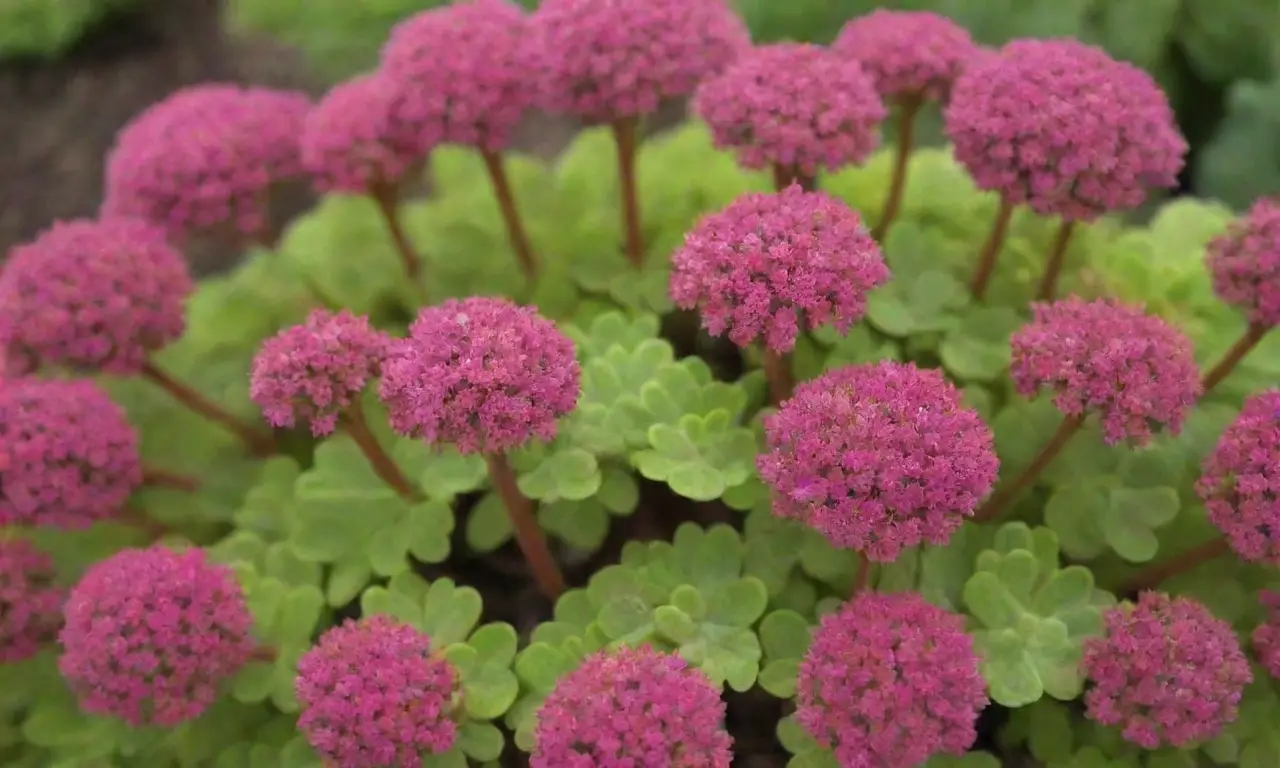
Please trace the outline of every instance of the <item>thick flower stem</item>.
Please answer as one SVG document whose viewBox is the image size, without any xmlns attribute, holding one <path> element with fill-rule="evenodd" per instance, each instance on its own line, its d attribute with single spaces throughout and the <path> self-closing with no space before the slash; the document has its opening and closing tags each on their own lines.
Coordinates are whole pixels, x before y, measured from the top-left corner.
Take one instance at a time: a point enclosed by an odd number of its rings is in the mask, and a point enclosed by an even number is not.
<svg viewBox="0 0 1280 768">
<path fill-rule="evenodd" d="M 276 649 L 272 647 L 264 645 L 259 645 L 251 652 L 250 661 L 269 663 L 276 661 L 278 655 Z"/>
<path fill-rule="evenodd" d="M 516 476 L 505 456 L 500 454 L 486 454 L 486 461 L 492 483 L 507 509 L 514 533 L 515 540 L 531 570 L 534 579 L 545 596 L 554 601 L 566 590 L 566 583 L 535 516 L 534 504 L 518 489 Z"/>
<path fill-rule="evenodd" d="M 376 184 L 370 187 L 370 195 L 377 207 L 385 224 L 403 268 L 405 275 L 418 291 L 425 294 L 425 285 L 421 259 L 410 242 L 403 228 L 399 213 L 399 192 L 394 186 L 386 184 Z"/>
<path fill-rule="evenodd" d="M 1219 535 L 1213 539 L 1183 552 L 1165 561 L 1145 567 L 1127 581 L 1117 594 L 1126 595 L 1158 588 L 1161 584 L 1169 579 L 1198 567 L 1230 552 L 1230 547 L 1225 537 Z"/>
<path fill-rule="evenodd" d="M 1249 325 L 1245 332 L 1210 370 L 1204 374 L 1201 382 L 1202 394 L 1207 394 L 1223 381 L 1266 335 L 1268 331 L 1267 327 L 1255 323 Z"/>
<path fill-rule="evenodd" d="M 1084 416 L 1065 416 L 1052 436 L 1032 462 L 1011 482 L 997 490 L 978 510 L 972 518 L 974 522 L 981 523 L 989 522 L 999 516 L 1003 509 L 1021 493 L 1031 487 L 1084 424 Z"/>
<path fill-rule="evenodd" d="M 371 430 L 358 402 L 354 402 L 342 415 L 341 422 L 343 428 L 364 455 L 375 473 L 393 490 L 404 499 L 415 502 L 422 499 L 422 494 L 410 481 L 382 447 Z"/>
<path fill-rule="evenodd" d="M 481 150 L 482 157 L 494 191 L 495 196 L 507 230 L 509 242 L 527 279 L 533 279 L 536 275 L 538 262 L 524 226 L 501 156 L 489 150 Z"/>
<path fill-rule="evenodd" d="M 855 579 L 851 591 L 851 596 L 856 595 L 866 590 L 869 580 L 870 562 L 865 553 L 857 553 L 858 563 Z"/>
<path fill-rule="evenodd" d="M 152 487 L 173 489 L 193 493 L 199 491 L 201 484 L 198 478 L 152 467 L 143 467 L 143 485 Z"/>
<path fill-rule="evenodd" d="M 983 299 L 1004 243 L 1015 206 L 1009 201 L 1002 199 L 990 232 L 979 254 L 978 263 L 973 276 L 970 288 L 975 299 Z"/>
<path fill-rule="evenodd" d="M 131 505 L 126 505 L 121 509 L 116 522 L 135 529 L 153 541 L 161 538 L 168 533 L 167 527 L 163 524 L 150 518 L 143 510 Z"/>
<path fill-rule="evenodd" d="M 798 184 L 802 190 L 809 192 L 816 191 L 816 180 L 813 176 L 801 173 L 795 168 L 775 164 L 772 168 L 775 188 L 777 192 L 781 192 L 793 184 Z"/>
<path fill-rule="evenodd" d="M 614 121 L 612 127 L 616 148 L 623 224 L 625 239 L 625 253 L 631 264 L 638 269 L 643 266 L 645 254 L 636 176 L 636 158 L 638 150 L 638 118 L 632 117 Z"/>
<path fill-rule="evenodd" d="M 1048 301 L 1054 298 L 1057 285 L 1065 260 L 1071 239 L 1075 229 L 1075 221 L 1063 220 L 1056 232 L 1036 296 L 1040 301 Z"/>
<path fill-rule="evenodd" d="M 151 362 L 146 362 L 141 371 L 141 375 L 165 391 L 175 400 L 191 411 L 202 417 L 223 427 L 238 437 L 252 454 L 259 456 L 266 456 L 277 452 L 276 442 L 271 433 L 254 427 L 230 413 L 189 386 L 177 380 Z"/>
<path fill-rule="evenodd" d="M 790 357 L 765 348 L 762 357 L 762 365 L 770 395 L 770 400 L 773 405 L 777 406 L 791 397 L 794 387 L 794 379 L 792 374 Z"/>
<path fill-rule="evenodd" d="M 872 231 L 872 237 L 878 241 L 882 240 L 899 213 L 906 186 L 910 160 L 914 146 L 914 129 L 916 118 L 924 101 L 918 96 L 909 96 L 900 101 L 896 131 L 895 162 L 889 191 L 885 200 L 880 218 Z"/>
</svg>

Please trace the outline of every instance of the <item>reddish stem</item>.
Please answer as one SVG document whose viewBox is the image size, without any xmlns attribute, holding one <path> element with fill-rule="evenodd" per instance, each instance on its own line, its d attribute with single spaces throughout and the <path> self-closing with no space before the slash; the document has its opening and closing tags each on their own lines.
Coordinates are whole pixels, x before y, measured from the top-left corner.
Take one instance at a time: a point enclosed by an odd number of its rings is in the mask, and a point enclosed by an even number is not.
<svg viewBox="0 0 1280 768">
<path fill-rule="evenodd" d="M 895 161 L 890 189 L 886 198 L 880 219 L 872 231 L 873 238 L 879 241 L 884 237 L 892 223 L 899 214 L 908 176 L 909 162 L 914 147 L 914 126 L 916 118 L 923 101 L 919 96 L 914 95 L 901 99 L 896 131 Z"/>
<path fill-rule="evenodd" d="M 198 491 L 201 486 L 199 479 L 191 476 L 151 467 L 143 467 L 143 485 L 166 488 L 193 493 Z"/>
<path fill-rule="evenodd" d="M 811 192 L 816 189 L 816 180 L 814 176 L 803 174 L 794 168 L 775 164 L 772 168 L 775 190 L 780 192 L 797 183 L 803 191 Z"/>
<path fill-rule="evenodd" d="M 616 148 L 626 255 L 631 264 L 638 269 L 642 267 L 645 259 L 645 247 L 642 228 L 636 176 L 636 157 L 638 149 L 638 118 L 632 117 L 613 121 L 612 126 Z"/>
<path fill-rule="evenodd" d="M 869 579 L 870 563 L 865 553 L 858 553 L 858 566 L 854 583 L 851 591 L 851 595 L 855 595 L 865 590 Z"/>
<path fill-rule="evenodd" d="M 771 403 L 777 406 L 792 396 L 794 385 L 794 379 L 792 375 L 790 356 L 777 353 L 765 347 L 762 358 L 762 366 L 770 394 Z"/>
<path fill-rule="evenodd" d="M 493 187 L 495 196 L 507 230 L 509 242 L 526 277 L 531 280 L 536 276 L 538 261 L 524 227 L 502 159 L 499 154 L 486 150 L 481 150 L 482 157 Z"/>
<path fill-rule="evenodd" d="M 269 646 L 259 645 L 251 653 L 249 660 L 254 661 L 268 663 L 276 661 L 278 657 L 277 650 Z"/>
<path fill-rule="evenodd" d="M 277 452 L 276 442 L 272 434 L 243 421 L 187 385 L 170 376 L 152 362 L 148 361 L 141 370 L 141 375 L 155 384 L 188 409 L 200 416 L 223 427 L 237 436 L 251 453 L 258 456 L 266 456 Z"/>
<path fill-rule="evenodd" d="M 392 489 L 404 499 L 413 502 L 423 499 L 421 491 L 414 486 L 380 444 L 370 428 L 359 403 L 355 401 L 343 414 L 341 420 L 344 430 L 363 453 L 374 472 Z"/>
<path fill-rule="evenodd" d="M 1014 205 L 1002 198 L 990 232 L 979 254 L 978 265 L 973 276 L 970 288 L 974 298 L 980 300 L 984 297 L 1003 245 L 1014 210 Z"/>
<path fill-rule="evenodd" d="M 142 510 L 132 505 L 125 505 L 120 511 L 117 521 L 122 524 L 135 528 L 152 540 L 158 540 L 168 532 L 166 526 L 159 522 L 152 519 Z"/>
<path fill-rule="evenodd" d="M 543 594 L 554 602 L 566 589 L 566 583 L 535 516 L 534 505 L 518 488 L 516 476 L 505 456 L 500 454 L 487 454 L 485 458 L 493 486 L 506 507 L 513 529 L 516 542 L 529 566 L 535 580 Z"/>
<path fill-rule="evenodd" d="M 1210 370 L 1206 372 L 1201 382 L 1202 394 L 1207 394 L 1225 379 L 1236 367 L 1262 340 L 1268 332 L 1267 327 L 1254 323 L 1249 325 L 1245 332 Z"/>
<path fill-rule="evenodd" d="M 1127 581 L 1118 594 L 1132 594 L 1156 588 L 1169 579 L 1198 567 L 1230 552 L 1230 547 L 1225 537 L 1219 535 L 1213 539 L 1183 552 L 1162 562 L 1145 567 Z"/>
<path fill-rule="evenodd" d="M 1048 301 L 1054 298 L 1057 284 L 1064 265 L 1067 252 L 1076 225 L 1076 221 L 1064 220 L 1060 225 L 1055 235 L 1037 293 L 1037 298 L 1042 301 Z"/>
<path fill-rule="evenodd" d="M 1084 416 L 1065 416 L 1052 436 L 1032 462 L 1011 482 L 1003 486 L 982 505 L 972 518 L 974 522 L 980 523 L 989 522 L 998 516 L 1006 505 L 1024 491 L 1030 488 L 1084 424 Z"/>
<path fill-rule="evenodd" d="M 404 231 L 399 214 L 399 193 L 395 186 L 384 183 L 375 183 L 369 187 L 369 194 L 374 201 L 385 223 L 406 276 L 421 290 L 424 286 L 422 261 Z"/>
</svg>

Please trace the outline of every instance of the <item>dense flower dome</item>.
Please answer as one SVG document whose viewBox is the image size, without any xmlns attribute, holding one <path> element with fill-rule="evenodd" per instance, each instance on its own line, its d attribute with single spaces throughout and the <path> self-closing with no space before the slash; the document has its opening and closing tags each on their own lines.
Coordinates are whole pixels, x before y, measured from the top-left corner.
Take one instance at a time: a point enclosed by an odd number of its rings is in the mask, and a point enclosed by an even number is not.
<svg viewBox="0 0 1280 768">
<path fill-rule="evenodd" d="M 504 453 L 535 439 L 547 442 L 555 437 L 558 419 L 573 410 L 580 394 L 580 369 L 572 342 L 551 322 L 531 309 L 500 298 L 475 297 L 461 300 L 451 299 L 421 310 L 405 338 L 394 342 L 384 363 L 379 393 L 388 410 L 392 428 L 400 434 L 435 444 L 452 444 L 464 453 Z"/>
<path fill-rule="evenodd" d="M 1268 329 L 1280 324 L 1280 203 L 1268 197 L 1254 203 L 1244 217 L 1230 225 L 1227 231 L 1210 242 L 1206 251 L 1206 263 L 1212 279 L 1214 291 L 1222 301 L 1242 311 L 1250 322 Z"/>
<path fill-rule="evenodd" d="M 1178 748 L 1217 737 L 1223 727 L 1235 719 L 1242 693 L 1252 679 L 1249 663 L 1231 626 L 1213 615 L 1205 606 L 1191 599 L 1144 591 L 1135 605 L 1120 605 L 1105 613 L 1105 635 L 1086 640 L 1082 668 L 1088 684 L 1084 699 L 1087 716 L 1103 725 L 1120 727 L 1125 739 L 1148 750 L 1170 745 Z"/>
<path fill-rule="evenodd" d="M 773 352 L 791 352 L 799 332 L 828 324 L 844 333 L 865 314 L 868 291 L 887 282 L 890 275 L 880 250 L 856 212 L 827 193 L 802 191 L 796 184 L 778 194 L 747 193 L 722 210 L 704 217 L 686 236 L 684 244 L 673 254 L 670 293 L 678 308 L 699 310 L 704 328 L 713 336 L 725 334 L 737 345 L 745 347 L 760 339 Z"/>
<path fill-rule="evenodd" d="M 1205 459 L 1196 489 L 1205 504 L 1209 520 L 1222 531 L 1232 549 L 1241 560 L 1280 567 L 1280 468 L 1280 391 L 1274 389 L 1248 397 L 1235 421 L 1224 431 L 1210 455 Z"/>
<path fill-rule="evenodd" d="M 429 637 L 411 626 L 383 615 L 374 615 L 358 620 L 349 619 L 324 633 L 315 646 L 300 658 L 294 689 L 303 709 L 297 724 L 314 750 L 340 768 L 420 768 L 424 754 L 440 754 L 452 748 L 458 729 L 452 717 L 453 697 L 458 682 L 456 673 L 446 660 L 433 654 Z"/>
<path fill-rule="evenodd" d="M 885 100 L 902 99 L 945 100 L 955 80 L 975 54 L 976 46 L 967 30 L 952 20 L 934 13 L 879 9 L 847 21 L 832 45 L 832 50 L 838 55 L 858 61 L 875 84 L 877 90 Z"/>
<path fill-rule="evenodd" d="M 32 241 L 12 249 L 0 275 L 0 347 L 6 350 L 11 374 L 32 371 L 46 363 L 90 371 L 126 375 L 138 372 L 151 354 L 180 337 L 185 330 L 184 306 L 194 287 L 183 256 L 166 242 L 162 231 L 138 219 L 110 218 L 98 220 L 80 219 L 56 223 Z"/>
<path fill-rule="evenodd" d="M 623 647 L 616 650 L 601 650 L 587 657 L 578 668 L 561 677 L 538 711 L 530 761 L 531 768 L 593 768 L 597 766 L 684 768 L 730 768 L 732 739 L 724 729 L 726 705 L 709 679 L 678 656 L 643 647 Z"/>
<path fill-rule="evenodd" d="M 1266 611 L 1266 620 L 1252 633 L 1252 645 L 1260 663 L 1272 678 L 1280 681 L 1280 591 L 1262 591 L 1260 600 Z"/>
<path fill-rule="evenodd" d="M 750 45 L 750 35 L 743 22 L 725 0 L 542 0 L 533 16 L 542 62 L 546 105 L 551 111 L 571 115 L 593 125 L 653 113 L 663 101 L 690 96 L 702 80 L 721 71 Z"/>
<path fill-rule="evenodd" d="M 542 60 L 539 44 L 526 11 L 509 0 L 461 0 L 410 16 L 395 27 L 382 51 L 381 71 L 401 88 L 403 97 L 396 106 L 395 124 L 415 127 L 430 145 L 440 141 L 465 145 L 496 152 L 505 148 L 521 119 L 539 100 L 538 66 Z"/>
<path fill-rule="evenodd" d="M 64 609 L 65 624 L 58 638 L 63 650 L 57 666 L 86 713 L 117 717 L 136 727 L 147 725 L 172 727 L 199 717 L 218 697 L 221 683 L 235 675 L 250 659 L 256 644 L 250 635 L 252 620 L 241 588 L 230 568 L 209 562 L 203 550 L 194 548 L 177 551 L 159 545 L 146 549 L 125 549 L 92 566 L 70 593 Z"/>
<path fill-rule="evenodd" d="M 823 617 L 798 670 L 796 720 L 812 738 L 832 750 L 841 768 L 916 768 L 937 754 L 965 754 L 975 741 L 978 715 L 989 703 L 976 652 L 961 617 L 929 603 L 918 594 L 909 592 L 886 594 L 862 592 L 835 611 Z"/>
<path fill-rule="evenodd" d="M 893 562 L 903 549 L 925 543 L 944 545 L 994 485 L 999 467 L 991 431 L 976 412 L 962 403 L 962 394 L 937 370 L 921 369 L 910 363 L 885 362 L 836 368 L 797 386 L 793 397 L 765 419 L 766 452 L 757 459 L 760 476 L 773 492 L 773 514 L 801 522 L 821 532 L 834 546 L 858 551 L 874 562 Z"/>
<path fill-rule="evenodd" d="M 1106 299 L 1090 301 L 1072 297 L 1054 302 L 1033 304 L 1033 320 L 1012 335 L 1011 375 L 1019 394 L 1029 398 L 1042 389 L 1054 394 L 1054 405 L 1067 416 L 1100 415 L 1106 443 L 1114 444 L 1127 440 L 1140 447 L 1150 441 L 1154 429 L 1163 428 L 1176 435 L 1201 392 L 1192 343 L 1182 332 L 1163 319 L 1146 313 L 1143 307 Z"/>
<path fill-rule="evenodd" d="M 967 168 L 979 188 L 997 192 L 1009 203 L 1027 205 L 1038 214 L 1088 222 L 1106 213 L 1131 210 L 1145 203 L 1149 189 L 1175 188 L 1188 148 L 1165 95 L 1146 72 L 1130 64 L 1112 59 L 1104 50 L 1072 39 L 1024 39 L 1011 41 L 995 56 L 980 56 L 970 62 L 956 82 L 944 115 L 946 132 L 953 144 L 956 159 Z"/>
<path fill-rule="evenodd" d="M 52 559 L 24 539 L 15 538 L 7 540 L 0 539 L 0 663 L 13 663 L 33 657 L 44 644 L 55 638 L 62 622 L 62 606 L 66 591 L 55 585 L 55 571 Z"/>
<path fill-rule="evenodd" d="M 142 111 L 119 132 L 106 162 L 104 213 L 141 217 L 165 227 L 171 238 L 179 241 L 196 232 L 259 237 L 267 226 L 266 197 L 274 184 L 302 176 L 299 141 L 311 103 L 305 93 L 219 83 L 207 83 L 183 88 Z"/>
<path fill-rule="evenodd" d="M 836 170 L 844 166 L 862 164 L 880 144 L 880 125 L 888 113 L 871 79 L 858 62 L 812 44 L 779 43 L 749 49 L 719 75 L 704 82 L 694 95 L 693 110 L 710 127 L 715 147 L 734 151 L 741 165 L 753 169 L 780 167 L 812 177 L 822 170 Z"/>
<path fill-rule="evenodd" d="M 54 379 L 19 378 L 0 381 L 0 524 L 80 530 L 118 515 L 131 494 L 141 485 L 143 478 L 136 432 L 121 409 L 98 384 L 86 379 Z"/>
</svg>

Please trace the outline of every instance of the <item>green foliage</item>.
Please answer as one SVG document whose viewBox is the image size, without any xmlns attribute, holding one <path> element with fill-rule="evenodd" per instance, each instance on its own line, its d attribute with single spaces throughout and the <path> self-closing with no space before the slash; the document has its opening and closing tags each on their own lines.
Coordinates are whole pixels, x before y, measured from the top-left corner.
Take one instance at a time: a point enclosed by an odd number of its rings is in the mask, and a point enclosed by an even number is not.
<svg viewBox="0 0 1280 768">
<path fill-rule="evenodd" d="M 131 12 L 139 3 L 135 0 L 8 0 L 0 8 L 0 60 L 24 59 L 50 60 L 59 58 L 78 43 L 95 25 L 112 15 Z"/>
</svg>

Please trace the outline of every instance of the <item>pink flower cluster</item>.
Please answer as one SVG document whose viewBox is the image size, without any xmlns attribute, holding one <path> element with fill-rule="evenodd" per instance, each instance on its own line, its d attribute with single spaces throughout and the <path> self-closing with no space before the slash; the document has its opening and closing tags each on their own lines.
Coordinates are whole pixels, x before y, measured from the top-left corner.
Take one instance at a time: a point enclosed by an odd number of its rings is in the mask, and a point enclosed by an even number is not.
<svg viewBox="0 0 1280 768">
<path fill-rule="evenodd" d="M 250 381 L 250 396 L 261 409 L 268 422 L 276 427 L 292 428 L 298 422 L 309 423 L 313 434 L 318 437 L 332 433 L 342 412 L 357 401 L 367 384 L 380 374 L 381 363 L 391 344 L 390 337 L 373 327 L 365 316 L 358 317 L 345 310 L 336 313 L 315 309 L 303 324 L 288 328 L 264 342 L 254 359 Z"/>
<path fill-rule="evenodd" d="M 837 199 L 821 192 L 804 192 L 797 184 L 777 194 L 751 193 L 743 195 L 722 211 L 705 216 L 686 237 L 683 246 L 673 254 L 669 293 L 678 308 L 699 310 L 704 328 L 714 337 L 726 333 L 734 343 L 744 348 L 760 338 L 771 351 L 786 353 L 794 347 L 798 332 L 829 324 L 844 333 L 865 314 L 867 293 L 891 277 L 880 250 L 856 212 Z"/>
<path fill-rule="evenodd" d="M 1167 745 L 1177 747 L 1213 738 L 1235 718 L 1244 687 L 1253 680 L 1249 664 L 1231 627 L 1193 599 L 1144 591 L 1137 603 L 1118 606 L 1105 613 L 1105 635 L 1087 640 L 1081 665 L 1089 686 L 1084 697 L 1088 717 L 1105 726 L 1121 726 L 1123 738 L 1148 750 Z"/>
<path fill-rule="evenodd" d="M 875 562 L 892 562 L 903 549 L 922 543 L 945 544 L 991 489 L 999 473 L 992 433 L 976 412 L 962 404 L 960 392 L 937 370 L 921 370 L 911 363 L 885 362 L 834 369 L 796 387 L 794 396 L 764 420 L 768 451 L 757 458 L 760 476 L 773 492 L 773 514 L 814 527 L 836 547 L 857 550 Z"/>
<path fill-rule="evenodd" d="M 410 327 L 408 337 L 394 342 L 384 363 L 379 393 L 388 409 L 391 425 L 398 433 L 436 444 L 452 444 L 464 453 L 504 453 L 534 439 L 549 441 L 555 437 L 558 419 L 573 410 L 580 394 L 580 369 L 572 342 L 532 308 L 519 306 L 503 298 L 474 297 L 461 300 L 452 299 L 423 309 Z"/>
<path fill-rule="evenodd" d="M 313 748 L 331 764 L 345 768 L 419 768 L 424 754 L 446 753 L 454 744 L 458 728 L 452 718 L 453 698 L 458 683 L 456 674 L 447 661 L 431 652 L 429 637 L 412 627 L 387 616 L 373 615 L 358 621 L 350 619 L 324 633 L 316 645 L 299 659 L 295 690 L 303 709 L 297 724 Z"/>
<path fill-rule="evenodd" d="M 722 0 L 542 0 L 533 18 L 543 61 L 542 75 L 549 110 L 572 115 L 594 125 L 654 112 L 664 100 L 689 96 L 701 81 L 722 71 L 750 44 L 749 32 L 737 14 Z"/>
<path fill-rule="evenodd" d="M 1214 291 L 1222 301 L 1242 311 L 1250 322 L 1268 328 L 1280 325 L 1280 203 L 1268 197 L 1256 202 L 1244 217 L 1231 225 L 1227 232 L 1215 238 L 1209 243 L 1206 253 L 1206 263 L 1212 278 Z"/>
<path fill-rule="evenodd" d="M 1111 299 L 1088 301 L 1073 297 L 1054 302 L 1033 305 L 1034 319 L 1011 337 L 1012 357 L 1011 374 L 1018 393 L 1028 398 L 1043 388 L 1054 392 L 1054 405 L 1067 416 L 1082 416 L 1095 412 L 1101 416 L 1106 443 L 1115 444 L 1127 439 L 1139 447 L 1150 441 L 1154 429 L 1162 427 L 1176 435 L 1200 394 L 1199 374 L 1190 340 L 1183 333 L 1159 317 L 1147 314 L 1141 306 L 1124 304 Z"/>
<path fill-rule="evenodd" d="M 104 213 L 141 217 L 165 227 L 172 238 L 179 240 L 197 232 L 259 236 L 267 226 L 266 198 L 273 185 L 302 175 L 298 141 L 311 102 L 304 93 L 208 82 L 184 88 L 144 110 L 120 131 L 106 161 Z"/>
<path fill-rule="evenodd" d="M 677 656 L 646 647 L 599 651 L 586 658 L 578 668 L 563 676 L 538 710 L 530 768 L 637 768 L 647 766 L 670 768 L 730 768 L 732 739 L 724 729 L 726 706 L 710 679 Z"/>
<path fill-rule="evenodd" d="M 16 378 L 0 382 L 0 525 L 21 525 L 77 530 L 116 516 L 143 479 L 137 435 L 122 409 L 95 383 L 86 379 L 58 379 Z"/>
<path fill-rule="evenodd" d="M 1205 504 L 1209 520 L 1221 530 L 1234 551 L 1242 560 L 1280 567 L 1280 390 L 1274 389 L 1248 397 L 1234 422 L 1225 430 L 1214 449 L 1204 461 L 1196 490 Z"/>
<path fill-rule="evenodd" d="M 127 549 L 93 565 L 69 594 L 64 610 L 66 622 L 58 638 L 63 648 L 58 667 L 86 712 L 117 717 L 134 726 L 153 725 L 171 727 L 198 717 L 216 700 L 221 683 L 236 674 L 251 657 L 256 644 L 250 635 L 252 620 L 241 589 L 231 569 L 208 562 L 204 550 L 193 548 L 178 552 L 158 545 L 147 549 Z"/>
<path fill-rule="evenodd" d="M 821 744 L 832 749 L 840 766 L 881 766 L 899 768 L 922 765 L 936 754 L 964 754 L 975 741 L 977 716 L 989 703 L 971 638 L 964 631 L 963 618 L 932 605 L 915 593 L 859 593 L 836 612 L 824 616 L 798 669 L 796 721 Z"/>
<path fill-rule="evenodd" d="M 833 53 L 858 61 L 873 80 L 877 90 L 885 100 L 900 99 L 945 100 L 954 82 L 974 55 L 976 46 L 966 29 L 949 19 L 934 13 L 878 9 L 847 21 L 832 45 Z"/>
<path fill-rule="evenodd" d="M 54 584 L 54 564 L 48 555 L 36 549 L 25 539 L 0 540 L 0 663 L 11 663 L 28 659 L 37 653 L 41 645 L 55 637 L 62 622 L 62 608 L 65 591 Z"/>
<path fill-rule="evenodd" d="M 1038 214 L 1088 221 L 1106 213 L 1134 209 L 1145 201 L 1149 188 L 1174 188 L 1188 148 L 1164 94 L 1148 74 L 1128 63 L 1115 61 L 1104 50 L 1069 39 L 1018 39 L 1007 44 L 997 55 L 973 59 L 956 82 L 944 116 L 946 131 L 953 144 L 956 159 L 968 169 L 978 187 L 999 193 L 1008 202 L 1027 205 Z"/>
<path fill-rule="evenodd" d="M 739 163 L 748 168 L 779 167 L 810 176 L 816 175 L 820 169 L 835 170 L 843 166 L 861 164 L 880 144 L 880 125 L 888 113 L 872 80 L 857 61 L 811 44 L 781 43 L 753 48 L 742 55 L 721 74 L 705 81 L 696 91 L 692 107 L 710 129 L 717 148 L 736 150 Z"/>
<path fill-rule="evenodd" d="M 139 219 L 109 218 L 95 221 L 80 219 L 56 223 L 31 242 L 14 248 L 0 273 L 0 348 L 6 349 L 14 373 L 29 372 L 43 364 L 63 365 L 86 370 L 127 375 L 139 372 L 150 354 L 181 336 L 185 329 L 184 304 L 194 288 L 183 256 L 166 243 L 164 233 Z"/>
<path fill-rule="evenodd" d="M 1263 591 L 1259 599 L 1268 613 L 1265 622 L 1256 628 L 1252 636 L 1252 644 L 1258 660 L 1271 677 L 1280 680 L 1280 592 L 1272 591 Z"/>
</svg>

